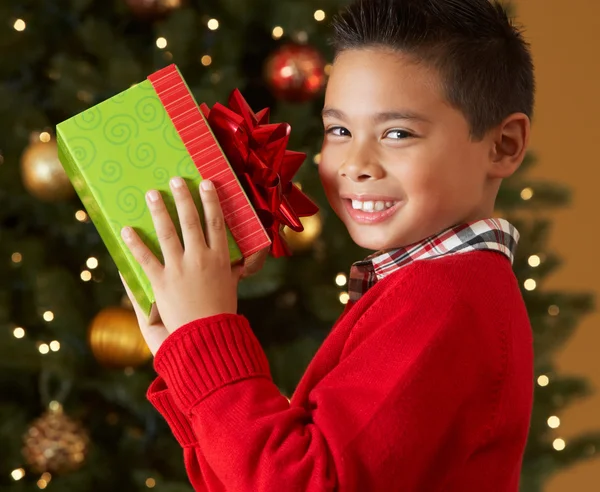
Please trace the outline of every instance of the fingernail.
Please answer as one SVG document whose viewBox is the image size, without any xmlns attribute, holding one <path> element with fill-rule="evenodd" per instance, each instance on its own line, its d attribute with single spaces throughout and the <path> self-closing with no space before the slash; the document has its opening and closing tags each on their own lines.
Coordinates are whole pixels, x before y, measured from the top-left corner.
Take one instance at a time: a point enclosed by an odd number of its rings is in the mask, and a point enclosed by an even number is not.
<svg viewBox="0 0 600 492">
<path fill-rule="evenodd" d="M 202 181 L 201 182 L 201 188 L 206 191 L 214 189 L 214 184 L 209 180 L 204 180 Z"/>
<path fill-rule="evenodd" d="M 177 189 L 182 187 L 184 184 L 184 180 L 180 177 L 173 177 L 171 180 L 171 185 L 175 188 Z"/>
<path fill-rule="evenodd" d="M 132 235 L 132 231 L 130 227 L 124 227 L 121 231 L 122 238 L 125 240 L 127 240 L 131 239 Z"/>
<path fill-rule="evenodd" d="M 150 202 L 157 202 L 159 198 L 159 194 L 158 191 L 154 190 L 152 190 L 147 193 L 147 197 Z"/>
</svg>

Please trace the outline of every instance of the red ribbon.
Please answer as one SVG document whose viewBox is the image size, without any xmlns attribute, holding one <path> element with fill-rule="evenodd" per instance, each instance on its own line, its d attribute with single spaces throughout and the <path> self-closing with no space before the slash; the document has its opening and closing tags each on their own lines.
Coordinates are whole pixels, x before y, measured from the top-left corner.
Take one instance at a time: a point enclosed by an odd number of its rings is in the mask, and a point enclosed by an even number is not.
<svg viewBox="0 0 600 492">
<path fill-rule="evenodd" d="M 312 216 L 318 212 L 318 207 L 292 183 L 292 179 L 304 161 L 307 154 L 286 150 L 291 128 L 288 123 L 270 124 L 268 107 L 255 114 L 237 89 L 232 92 L 227 107 L 217 102 L 210 110 L 206 104 L 202 104 L 201 109 L 227 158 L 242 185 L 268 234 L 272 241 L 270 253 L 273 257 L 289 256 L 291 252 L 282 234 L 280 225 L 284 225 L 297 232 L 304 231 L 299 217 Z"/>
</svg>

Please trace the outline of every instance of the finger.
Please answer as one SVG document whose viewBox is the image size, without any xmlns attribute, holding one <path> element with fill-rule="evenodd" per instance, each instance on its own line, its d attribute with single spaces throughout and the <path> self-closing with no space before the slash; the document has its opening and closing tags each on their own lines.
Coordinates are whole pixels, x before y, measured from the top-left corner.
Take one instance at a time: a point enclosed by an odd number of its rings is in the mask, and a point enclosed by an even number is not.
<svg viewBox="0 0 600 492">
<path fill-rule="evenodd" d="M 160 318 L 155 304 L 153 305 L 149 318 L 145 316 L 120 272 L 118 272 L 127 294 L 130 300 L 136 316 L 140 330 L 148 347 L 154 356 L 162 344 L 169 334 L 164 325 L 160 322 Z M 152 319 L 156 319 L 158 321 L 152 321 Z"/>
<path fill-rule="evenodd" d="M 160 193 L 156 190 L 150 190 L 146 195 L 147 202 L 151 213 L 154 226 L 163 255 L 165 264 L 172 260 L 181 256 L 183 252 L 183 248 L 177 234 L 177 231 L 170 216 Z"/>
<path fill-rule="evenodd" d="M 150 281 L 152 282 L 161 271 L 163 267 L 161 263 L 145 244 L 134 230 L 130 227 L 124 227 L 121 231 L 121 235 L 126 245 L 134 258 L 140 265 Z"/>
<path fill-rule="evenodd" d="M 188 188 L 184 180 L 179 177 L 174 177 L 171 181 L 171 185 L 182 231 L 184 246 L 184 250 L 194 250 L 202 247 L 206 247 L 206 243 L 198 211 Z"/>
<path fill-rule="evenodd" d="M 134 311 L 138 320 L 138 324 L 141 326 L 142 323 L 145 318 L 142 311 L 133 294 L 121 273 L 119 272 L 120 279 L 125 289 L 127 295 L 130 301 Z"/>
<path fill-rule="evenodd" d="M 228 244 L 225 225 L 224 216 L 216 190 L 213 183 L 208 180 L 203 180 L 200 185 L 201 191 L 201 195 L 204 211 L 207 244 L 211 250 L 228 253 Z"/>
<path fill-rule="evenodd" d="M 267 258 L 269 252 L 269 248 L 265 248 L 253 254 L 244 260 L 244 271 L 242 277 L 243 278 L 253 275 L 259 272 L 263 267 Z"/>
</svg>

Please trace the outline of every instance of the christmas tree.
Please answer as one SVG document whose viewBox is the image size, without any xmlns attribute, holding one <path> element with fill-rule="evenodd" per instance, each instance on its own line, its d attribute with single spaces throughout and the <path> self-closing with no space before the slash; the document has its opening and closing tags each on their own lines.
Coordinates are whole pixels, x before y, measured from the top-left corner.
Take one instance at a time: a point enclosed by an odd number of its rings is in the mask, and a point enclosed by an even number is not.
<svg viewBox="0 0 600 492">
<path fill-rule="evenodd" d="M 178 446 L 164 422 L 145 399 L 145 392 L 155 373 L 111 259 L 57 160 L 54 130 L 56 124 L 124 90 L 171 62 L 177 64 L 199 103 L 225 102 L 233 88 L 239 88 L 255 111 L 270 106 L 272 121 L 292 124 L 290 148 L 308 153 L 306 161 L 296 178 L 303 190 L 321 206 L 320 215 L 303 220 L 306 231 L 287 235 L 295 256 L 289 259 L 269 259 L 262 272 L 240 284 L 240 309 L 249 319 L 267 353 L 275 381 L 284 394 L 290 395 L 306 366 L 348 300 L 345 290 L 349 265 L 367 254 L 351 242 L 342 223 L 329 210 L 317 174 L 321 136 L 322 87 L 333 55 L 327 43 L 327 21 L 345 1 L 239 0 L 60 0 L 31 2 L 6 0 L 0 5 L 0 240 L 0 419 L 0 489 L 14 491 L 51 487 L 56 491 L 160 490 L 165 492 L 190 491 Z M 556 374 L 552 357 L 592 305 L 589 295 L 542 291 L 543 279 L 559 266 L 559 259 L 545 248 L 551 224 L 539 212 L 565 204 L 569 193 L 558 185 L 526 181 L 526 168 L 534 162 L 530 157 L 517 175 L 504 185 L 498 201 L 499 211 L 516 224 L 523 235 L 515 267 L 532 320 L 536 354 L 536 401 L 523 472 L 523 491 L 539 492 L 548 476 L 564 466 L 593 455 L 600 440 L 597 433 L 564 443 L 557 429 L 561 408 L 590 391 L 583 379 Z"/>
</svg>

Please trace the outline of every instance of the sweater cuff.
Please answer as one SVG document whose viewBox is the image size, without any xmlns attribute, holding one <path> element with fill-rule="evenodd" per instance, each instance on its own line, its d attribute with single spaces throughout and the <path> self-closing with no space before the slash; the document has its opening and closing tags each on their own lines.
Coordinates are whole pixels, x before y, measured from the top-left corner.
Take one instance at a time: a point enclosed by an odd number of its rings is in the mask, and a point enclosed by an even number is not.
<svg viewBox="0 0 600 492">
<path fill-rule="evenodd" d="M 175 438 L 182 447 L 191 446 L 197 443 L 196 437 L 187 418 L 177 406 L 163 378 L 157 377 L 151 384 L 147 392 L 147 398 L 154 407 L 163 417 L 168 424 Z"/>
<path fill-rule="evenodd" d="M 240 380 L 256 377 L 271 378 L 268 361 L 246 318 L 240 315 L 230 314 L 221 314 L 192 321 L 178 329 L 165 340 L 155 355 L 154 365 L 157 373 L 164 378 L 178 406 L 185 414 L 189 414 L 194 406 L 210 394 L 224 386 Z"/>
</svg>

